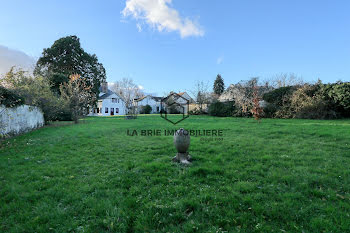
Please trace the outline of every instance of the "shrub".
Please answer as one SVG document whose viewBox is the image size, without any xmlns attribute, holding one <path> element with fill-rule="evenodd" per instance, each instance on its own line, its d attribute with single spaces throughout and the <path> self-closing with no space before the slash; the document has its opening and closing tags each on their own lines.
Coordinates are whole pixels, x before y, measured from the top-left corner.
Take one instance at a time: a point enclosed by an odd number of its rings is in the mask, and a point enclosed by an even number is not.
<svg viewBox="0 0 350 233">
<path fill-rule="evenodd" d="M 291 109 L 293 113 L 293 117 L 296 118 L 321 119 L 329 119 L 336 118 L 337 116 L 336 112 L 331 108 L 328 101 L 324 99 L 323 94 L 321 90 L 322 84 L 318 83 L 315 85 L 310 85 L 308 84 L 304 85 L 294 92 L 291 98 Z"/>
<path fill-rule="evenodd" d="M 276 106 L 276 105 L 269 103 L 268 102 L 264 108 L 263 107 L 264 117 L 269 118 L 274 118 L 275 116 L 275 114 L 278 109 Z"/>
<path fill-rule="evenodd" d="M 25 102 L 24 98 L 12 91 L 0 86 L 0 105 L 4 105 L 7 107 L 13 107 L 24 104 Z"/>
<path fill-rule="evenodd" d="M 233 116 L 233 115 L 235 111 L 235 106 L 233 101 L 226 102 L 222 102 L 216 101 L 209 105 L 209 107 L 208 111 L 209 115 L 214 116 L 224 117 Z"/>
<path fill-rule="evenodd" d="M 178 110 L 178 106 L 176 105 L 172 105 L 168 108 L 169 110 L 169 114 L 179 114 L 182 113 Z"/>
<path fill-rule="evenodd" d="M 202 111 L 198 108 L 194 108 L 194 109 L 189 111 L 189 114 L 192 115 L 201 115 L 208 114 L 206 112 L 202 110 Z"/>
<path fill-rule="evenodd" d="M 350 82 L 338 82 L 336 83 L 323 85 L 321 89 L 321 91 L 323 95 L 325 100 L 329 101 L 330 108 L 331 108 L 335 111 L 340 115 L 344 117 L 350 117 Z"/>
<path fill-rule="evenodd" d="M 297 86 L 287 86 L 285 87 L 281 87 L 269 92 L 264 94 L 263 96 L 263 100 L 267 102 L 267 106 L 263 109 L 265 117 L 287 118 L 292 118 L 293 116 L 290 105 L 291 105 L 291 97 L 293 94 L 298 88 Z"/>
<path fill-rule="evenodd" d="M 21 104 L 26 104 L 35 106 L 39 107 L 43 111 L 44 115 L 45 122 L 56 120 L 71 120 L 71 114 L 67 108 L 67 106 L 61 98 L 56 94 L 52 92 L 51 87 L 50 81 L 46 78 L 42 77 L 33 77 L 27 74 L 25 71 L 21 70 L 16 71 L 13 67 L 0 81 L 2 85 L 6 86 L 10 92 L 14 93 L 17 97 L 15 99 L 20 96 L 22 101 Z"/>
<path fill-rule="evenodd" d="M 279 88 L 264 94 L 262 99 L 271 104 L 273 104 L 277 106 L 281 106 L 285 104 L 286 100 L 286 98 L 289 98 L 297 88 L 296 86 L 289 86 L 285 87 L 281 87 Z"/>
<path fill-rule="evenodd" d="M 141 109 L 140 113 L 143 114 L 150 114 L 152 110 L 152 107 L 151 106 L 147 104 L 147 105 L 141 107 Z"/>
</svg>

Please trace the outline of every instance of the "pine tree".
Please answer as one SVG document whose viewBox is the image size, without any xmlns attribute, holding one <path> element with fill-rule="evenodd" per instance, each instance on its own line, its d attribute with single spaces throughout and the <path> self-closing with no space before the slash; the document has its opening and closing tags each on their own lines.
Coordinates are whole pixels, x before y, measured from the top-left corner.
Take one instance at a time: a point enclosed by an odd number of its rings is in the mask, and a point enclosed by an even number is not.
<svg viewBox="0 0 350 233">
<path fill-rule="evenodd" d="M 214 82 L 214 86 L 213 89 L 215 94 L 220 95 L 224 92 L 224 81 L 220 74 L 218 74 Z"/>
</svg>

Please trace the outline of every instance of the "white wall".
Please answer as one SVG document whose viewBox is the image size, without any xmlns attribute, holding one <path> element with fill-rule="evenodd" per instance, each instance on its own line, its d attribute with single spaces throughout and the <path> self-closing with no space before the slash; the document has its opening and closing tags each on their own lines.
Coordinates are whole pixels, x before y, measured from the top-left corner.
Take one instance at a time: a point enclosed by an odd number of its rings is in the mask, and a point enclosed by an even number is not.
<svg viewBox="0 0 350 233">
<path fill-rule="evenodd" d="M 111 95 L 107 97 L 109 98 L 103 99 L 98 101 L 97 106 L 98 108 L 102 110 L 102 112 L 96 113 L 90 112 L 89 116 L 110 116 L 111 114 L 111 109 L 112 107 L 114 111 L 114 115 L 125 115 L 125 104 L 123 100 L 118 96 L 114 94 Z M 112 98 L 117 99 L 117 102 L 113 102 L 112 99 Z M 116 108 L 118 108 L 119 112 L 117 114 L 116 112 Z M 108 113 L 105 112 L 106 108 L 108 108 Z"/>
<path fill-rule="evenodd" d="M 111 114 L 111 108 L 114 108 L 114 115 L 125 115 L 125 106 L 124 101 L 123 101 L 116 95 L 110 95 L 108 99 L 104 99 L 102 102 L 102 115 L 105 116 L 110 116 Z M 118 102 L 116 103 L 112 102 L 112 98 L 119 99 L 119 104 Z M 120 109 L 118 113 L 116 113 L 116 108 Z M 108 113 L 105 112 L 105 109 L 108 108 Z"/>
<path fill-rule="evenodd" d="M 25 105 L 20 106 L 12 108 L 7 108 L 1 104 L 0 109 L 0 136 L 13 135 L 30 131 L 31 130 L 40 127 L 44 125 L 44 119 L 42 111 L 37 107 Z"/>
</svg>

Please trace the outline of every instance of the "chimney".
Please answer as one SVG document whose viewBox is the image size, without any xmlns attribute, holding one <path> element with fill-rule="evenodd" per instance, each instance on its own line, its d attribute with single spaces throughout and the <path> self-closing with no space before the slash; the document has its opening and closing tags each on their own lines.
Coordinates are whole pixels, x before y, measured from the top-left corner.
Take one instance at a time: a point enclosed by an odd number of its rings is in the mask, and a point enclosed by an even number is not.
<svg viewBox="0 0 350 233">
<path fill-rule="evenodd" d="M 106 93 L 108 92 L 108 83 L 106 82 L 102 82 L 101 87 L 101 92 Z"/>
</svg>

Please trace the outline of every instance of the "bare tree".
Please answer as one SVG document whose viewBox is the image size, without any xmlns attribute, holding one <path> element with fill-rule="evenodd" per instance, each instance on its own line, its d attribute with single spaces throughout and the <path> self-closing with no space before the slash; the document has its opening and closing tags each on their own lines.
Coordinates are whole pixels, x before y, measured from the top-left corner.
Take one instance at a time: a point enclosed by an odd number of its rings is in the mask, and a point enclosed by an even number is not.
<svg viewBox="0 0 350 233">
<path fill-rule="evenodd" d="M 192 91 L 190 91 L 199 107 L 199 109 L 202 113 L 203 109 L 203 107 L 204 105 L 209 103 L 211 95 L 210 95 L 208 82 L 198 81 L 197 81 Z"/>
<path fill-rule="evenodd" d="M 112 91 L 116 92 L 123 100 L 125 104 L 125 110 L 126 114 L 132 116 L 136 117 L 137 111 L 137 103 L 135 100 L 140 98 L 144 96 L 144 94 L 140 88 L 134 82 L 131 78 L 124 78 L 120 81 L 118 81 L 114 83 L 111 87 Z"/>
<path fill-rule="evenodd" d="M 92 107 L 96 100 L 96 96 L 92 89 L 91 85 L 87 84 L 86 80 L 79 75 L 75 74 L 69 76 L 69 82 L 61 84 L 60 87 L 61 96 L 67 106 L 70 110 L 72 114 L 72 117 L 75 123 L 78 123 L 79 118 L 80 118 L 88 113 L 88 109 Z"/>
<path fill-rule="evenodd" d="M 298 77 L 296 74 L 292 73 L 282 73 L 275 75 L 271 80 L 271 84 L 274 88 L 278 88 L 282 87 L 299 85 L 303 85 L 304 83 L 301 77 Z"/>
</svg>

